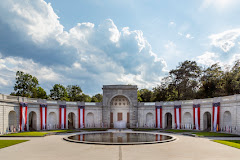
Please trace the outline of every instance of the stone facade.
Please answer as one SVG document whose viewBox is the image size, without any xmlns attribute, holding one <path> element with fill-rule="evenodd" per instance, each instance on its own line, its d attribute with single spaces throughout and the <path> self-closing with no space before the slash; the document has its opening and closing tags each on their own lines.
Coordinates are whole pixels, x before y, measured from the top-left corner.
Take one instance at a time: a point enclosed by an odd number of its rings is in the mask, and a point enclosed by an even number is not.
<svg viewBox="0 0 240 160">
<path fill-rule="evenodd" d="M 79 128 L 79 123 L 78 106 L 85 106 L 85 112 L 84 116 L 85 122 L 84 126 L 87 128 L 101 127 L 112 128 L 137 128 L 135 127 L 144 128 L 148 127 L 153 129 L 156 125 L 156 117 L 155 106 L 162 106 L 162 128 L 175 128 L 174 105 L 181 105 L 181 124 L 182 128 L 189 129 L 193 128 L 193 104 L 200 104 L 200 129 L 203 130 L 208 129 L 212 130 L 212 116 L 213 112 L 212 105 L 216 102 L 220 102 L 220 123 L 219 128 L 225 132 L 240 133 L 240 95 L 236 95 L 204 99 L 164 102 L 137 102 L 137 85 L 103 85 L 103 101 L 98 103 L 92 102 L 75 102 L 55 101 L 14 96 L 4 95 L 0 94 L 0 133 L 11 132 L 16 130 L 19 128 L 20 120 L 20 111 L 19 102 L 25 102 L 28 104 L 27 117 L 27 130 L 41 130 L 40 104 L 47 104 L 47 129 L 59 129 L 59 105 L 66 105 L 66 115 L 67 119 L 66 128 Z"/>
</svg>

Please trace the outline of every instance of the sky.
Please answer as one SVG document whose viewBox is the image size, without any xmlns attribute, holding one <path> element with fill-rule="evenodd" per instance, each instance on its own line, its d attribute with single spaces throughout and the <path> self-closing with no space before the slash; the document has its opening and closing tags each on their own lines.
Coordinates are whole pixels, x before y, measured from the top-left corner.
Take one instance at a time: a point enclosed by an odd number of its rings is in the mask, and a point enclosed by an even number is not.
<svg viewBox="0 0 240 160">
<path fill-rule="evenodd" d="M 102 85 L 123 84 L 138 85 L 138 89 L 145 88 L 151 89 L 158 85 L 163 77 L 167 75 L 169 70 L 176 68 L 180 62 L 187 60 L 195 61 L 204 68 L 218 62 L 222 67 L 230 66 L 240 58 L 240 23 L 239 19 L 240 11 L 240 0 L 168 0 L 87 0 L 73 0 L 69 1 L 63 0 L 5 0 L 0 2 L 0 93 L 9 94 L 14 91 L 13 87 L 15 83 L 15 73 L 19 70 L 37 77 L 41 86 L 49 93 L 54 84 L 73 85 L 79 85 L 86 94 L 93 95 L 102 92 Z"/>
</svg>

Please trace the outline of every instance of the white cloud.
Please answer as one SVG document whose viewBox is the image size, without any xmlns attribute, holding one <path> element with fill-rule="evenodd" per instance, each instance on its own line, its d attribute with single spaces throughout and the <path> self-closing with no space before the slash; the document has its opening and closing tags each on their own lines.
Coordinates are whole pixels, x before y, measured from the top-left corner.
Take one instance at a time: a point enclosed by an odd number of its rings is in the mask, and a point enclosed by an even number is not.
<svg viewBox="0 0 240 160">
<path fill-rule="evenodd" d="M 174 42 L 170 41 L 168 41 L 167 45 L 166 43 L 164 47 L 167 49 L 175 49 L 176 48 L 176 44 Z"/>
<path fill-rule="evenodd" d="M 197 56 L 197 60 L 196 58 L 197 63 L 205 66 L 210 66 L 214 64 L 219 62 L 219 57 L 216 53 L 210 52 L 205 52 L 205 53 L 199 56 Z"/>
<path fill-rule="evenodd" d="M 216 9 L 221 11 L 221 10 L 235 6 L 238 1 L 239 0 L 204 0 L 201 5 L 200 8 L 201 9 L 205 9 L 210 7 L 214 7 Z"/>
<path fill-rule="evenodd" d="M 38 48 L 30 47 L 29 52 L 24 52 L 25 58 L 7 51 L 2 52 L 5 58 L 0 58 L 0 69 L 4 76 L 9 75 L 6 79 L 10 81 L 14 80 L 15 72 L 19 70 L 29 73 L 37 77 L 41 83 L 48 87 L 54 83 L 73 84 L 78 84 L 88 89 L 88 93 L 99 91 L 102 84 L 110 84 L 119 83 L 126 84 L 130 83 L 148 87 L 154 85 L 159 82 L 159 78 L 166 72 L 166 62 L 155 53 L 152 50 L 151 46 L 145 38 L 141 30 L 131 30 L 126 26 L 120 31 L 112 20 L 108 19 L 98 25 L 88 22 L 79 23 L 68 31 L 63 31 L 63 27 L 60 23 L 56 14 L 51 6 L 42 0 L 28 1 L 12 0 L 14 1 L 5 1 L 0 7 L 0 19 L 11 28 L 7 32 L 15 32 L 21 35 L 13 40 L 18 42 L 26 39 L 28 43 L 13 43 L 20 44 L 20 48 L 38 45 Z M 51 62 L 46 67 L 45 61 Z M 6 44 L 10 46 L 11 40 Z"/>
<path fill-rule="evenodd" d="M 176 23 L 172 21 L 170 22 L 169 22 L 168 26 L 171 27 L 175 27 L 176 25 Z"/>
<path fill-rule="evenodd" d="M 48 39 L 49 39 L 53 38 L 59 34 L 63 32 L 63 27 L 60 23 L 58 19 L 59 18 L 55 13 L 52 8 L 50 3 L 47 4 L 45 1 L 41 0 L 27 1 L 28 0 L 21 1 L 23 0 L 17 0 L 11 1 L 5 0 L 7 1 L 2 1 L 0 7 L 0 18 L 3 19 L 7 19 L 7 21 L 5 21 L 12 29 L 17 31 L 21 30 L 22 33 L 27 35 L 32 38 L 33 41 L 37 43 L 41 43 L 45 42 L 46 45 L 48 41 Z"/>
<path fill-rule="evenodd" d="M 194 37 L 190 35 L 192 34 L 186 34 L 186 36 L 184 36 L 188 39 L 193 39 Z"/>
<path fill-rule="evenodd" d="M 221 48 L 224 52 L 226 52 L 230 51 L 230 49 L 234 47 L 237 39 L 240 37 L 240 29 L 231 29 L 233 30 L 228 30 L 221 33 L 210 35 L 209 37 L 211 40 L 211 45 L 213 45 L 213 46 Z"/>
<path fill-rule="evenodd" d="M 7 57 L 5 58 L 0 58 L 0 83 L 7 86 L 7 85 L 11 87 L 12 88 L 15 82 L 15 75 L 17 71 L 22 71 L 30 74 L 37 77 L 40 82 L 40 84 L 43 83 L 47 83 L 52 82 L 52 83 L 57 81 L 59 82 L 63 82 L 62 76 L 61 76 L 57 73 L 54 72 L 53 69 L 34 62 L 30 59 L 24 59 L 20 57 Z"/>
</svg>

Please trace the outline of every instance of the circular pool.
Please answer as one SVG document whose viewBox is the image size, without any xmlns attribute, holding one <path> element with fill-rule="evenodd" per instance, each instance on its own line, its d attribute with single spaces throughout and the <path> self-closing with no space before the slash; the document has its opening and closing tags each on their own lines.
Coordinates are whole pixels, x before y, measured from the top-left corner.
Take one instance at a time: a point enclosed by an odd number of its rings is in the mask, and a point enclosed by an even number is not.
<svg viewBox="0 0 240 160">
<path fill-rule="evenodd" d="M 156 133 L 142 132 L 93 132 L 89 133 L 85 133 L 74 135 L 65 138 L 63 139 L 72 142 L 80 143 L 95 144 L 111 145 L 115 145 L 142 144 L 147 144 L 160 143 L 169 142 L 175 140 L 175 137 L 170 136 L 168 135 Z"/>
</svg>

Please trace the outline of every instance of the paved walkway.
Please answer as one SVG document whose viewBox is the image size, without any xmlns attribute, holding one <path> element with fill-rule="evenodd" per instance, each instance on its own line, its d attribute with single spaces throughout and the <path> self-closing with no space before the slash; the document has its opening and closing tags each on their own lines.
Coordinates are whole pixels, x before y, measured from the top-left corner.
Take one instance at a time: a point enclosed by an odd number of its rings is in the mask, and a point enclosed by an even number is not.
<svg viewBox="0 0 240 160">
<path fill-rule="evenodd" d="M 162 159 L 171 160 L 238 160 L 240 159 L 240 150 L 238 149 L 223 145 L 204 138 L 199 138 L 177 135 L 173 135 L 178 138 L 176 141 L 166 143 L 143 145 L 116 146 L 93 145 L 67 142 L 62 139 L 66 135 L 54 135 L 50 136 L 36 138 L 0 138 L 1 139 L 30 139 L 30 141 L 26 142 L 6 148 L 0 149 L 0 159 L 7 160 L 51 160 L 55 159 L 62 160 L 107 160 L 158 160 Z"/>
</svg>

